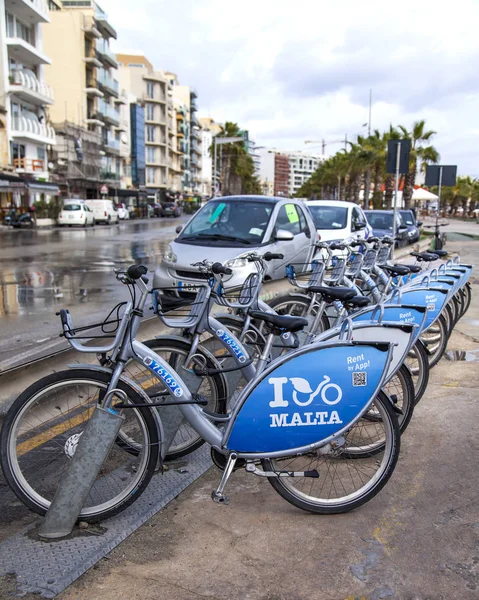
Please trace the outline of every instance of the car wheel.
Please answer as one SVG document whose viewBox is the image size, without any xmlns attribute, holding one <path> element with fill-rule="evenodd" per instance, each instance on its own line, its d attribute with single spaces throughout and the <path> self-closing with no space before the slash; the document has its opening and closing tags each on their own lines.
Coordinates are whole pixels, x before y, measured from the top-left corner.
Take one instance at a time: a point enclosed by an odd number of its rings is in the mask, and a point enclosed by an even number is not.
<svg viewBox="0 0 479 600">
<path fill-rule="evenodd" d="M 109 227 L 111 224 L 111 216 L 108 216 L 108 219 L 106 223 Z"/>
<path fill-rule="evenodd" d="M 95 219 L 93 219 L 91 225 L 92 229 L 94 227 L 96 223 L 95 224 Z"/>
</svg>

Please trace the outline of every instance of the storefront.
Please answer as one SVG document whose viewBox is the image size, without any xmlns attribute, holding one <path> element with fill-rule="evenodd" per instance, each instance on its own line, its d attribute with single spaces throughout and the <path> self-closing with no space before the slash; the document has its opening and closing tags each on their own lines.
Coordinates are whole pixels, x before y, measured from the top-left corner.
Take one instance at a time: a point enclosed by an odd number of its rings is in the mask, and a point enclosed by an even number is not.
<svg viewBox="0 0 479 600">
<path fill-rule="evenodd" d="M 2 223 L 9 212 L 13 209 L 18 213 L 22 214 L 28 211 L 29 206 L 28 201 L 28 191 L 25 184 L 25 181 L 21 178 L 6 174 L 0 174 L 0 222 Z"/>
</svg>

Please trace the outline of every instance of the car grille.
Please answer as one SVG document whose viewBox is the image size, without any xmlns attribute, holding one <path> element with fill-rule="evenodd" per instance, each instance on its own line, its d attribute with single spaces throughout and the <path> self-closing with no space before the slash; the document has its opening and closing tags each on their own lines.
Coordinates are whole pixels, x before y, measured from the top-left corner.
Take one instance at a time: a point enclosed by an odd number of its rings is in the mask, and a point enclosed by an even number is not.
<svg viewBox="0 0 479 600">
<path fill-rule="evenodd" d="M 210 276 L 209 274 L 196 271 L 191 272 L 191 271 L 180 270 L 176 270 L 176 273 L 178 277 L 193 279 L 202 280 L 207 280 L 211 277 Z"/>
</svg>

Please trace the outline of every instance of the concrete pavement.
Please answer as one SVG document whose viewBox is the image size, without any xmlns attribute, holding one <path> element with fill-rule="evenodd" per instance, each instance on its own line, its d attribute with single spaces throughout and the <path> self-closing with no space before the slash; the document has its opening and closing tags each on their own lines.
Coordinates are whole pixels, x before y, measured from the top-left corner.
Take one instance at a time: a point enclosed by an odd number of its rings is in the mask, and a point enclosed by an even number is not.
<svg viewBox="0 0 479 600">
<path fill-rule="evenodd" d="M 479 446 L 478 362 L 457 362 L 444 358 L 432 372 L 429 386 L 403 439 L 399 464 L 387 487 L 368 504 L 347 515 L 324 517 L 308 515 L 285 503 L 264 480 L 239 472 L 233 476 L 228 487 L 231 503 L 226 507 L 211 503 L 210 493 L 221 475 L 215 468 L 211 470 L 61 595 L 59 600 L 116 600 L 120 599 L 165 600 L 221 599 L 238 600 L 375 600 L 387 598 L 410 600 L 476 600 L 479 588 L 479 511 L 477 465 Z M 472 357 L 479 356 L 479 313 L 478 278 L 473 276 L 473 301 L 468 313 L 458 325 L 450 340 L 448 350 L 469 351 Z M 454 244 L 466 262 L 478 262 L 479 242 Z"/>
</svg>

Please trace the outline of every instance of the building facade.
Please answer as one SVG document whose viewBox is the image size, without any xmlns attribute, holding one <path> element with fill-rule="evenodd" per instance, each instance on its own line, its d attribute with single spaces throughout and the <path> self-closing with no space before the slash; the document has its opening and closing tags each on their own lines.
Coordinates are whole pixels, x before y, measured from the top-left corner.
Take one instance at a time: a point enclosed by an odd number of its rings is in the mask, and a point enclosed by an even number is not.
<svg viewBox="0 0 479 600">
<path fill-rule="evenodd" d="M 110 47 L 110 39 L 116 39 L 117 35 L 106 14 L 94 0 L 63 0 L 60 7 L 50 12 L 50 22 L 44 29 L 44 47 L 52 62 L 45 67 L 45 79 L 55 92 L 56 100 L 50 111 L 51 119 L 56 124 L 68 122 L 99 136 L 101 140 L 100 161 L 101 165 L 98 183 L 98 189 L 104 183 L 114 187 L 126 187 L 127 172 L 125 158 L 121 151 L 120 105 L 126 101 L 120 93 L 116 58 Z"/>
<path fill-rule="evenodd" d="M 289 176 L 288 193 L 290 197 L 295 196 L 304 183 L 308 180 L 316 170 L 321 162 L 325 161 L 325 156 L 315 154 L 299 152 L 283 152 L 289 159 L 290 172 Z"/>
<path fill-rule="evenodd" d="M 201 146 L 202 150 L 201 163 L 201 190 L 200 192 L 202 196 L 214 196 L 213 173 L 213 161 L 212 150 L 214 137 L 222 132 L 222 127 L 211 118 L 209 117 L 199 119 L 201 130 Z"/>
<path fill-rule="evenodd" d="M 274 195 L 277 196 L 289 197 L 289 189 L 290 169 L 289 156 L 275 152 L 274 155 Z"/>
<path fill-rule="evenodd" d="M 53 1 L 47 4 L 46 0 L 0 0 L 0 169 L 11 175 L 4 178 L 0 193 L 0 211 L 3 215 L 7 209 L 12 208 L 24 213 L 32 205 L 57 193 L 59 189 L 47 183 L 51 177 L 48 155 L 50 150 L 56 143 L 55 131 L 50 122 L 49 113 L 54 104 L 54 94 L 52 88 L 45 83 L 45 67 L 51 63 L 51 58 L 44 50 L 44 32 L 50 21 L 49 5 L 58 8 L 58 3 Z"/>
</svg>

